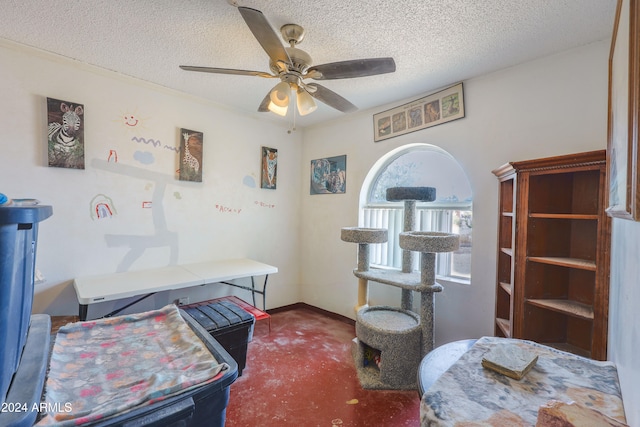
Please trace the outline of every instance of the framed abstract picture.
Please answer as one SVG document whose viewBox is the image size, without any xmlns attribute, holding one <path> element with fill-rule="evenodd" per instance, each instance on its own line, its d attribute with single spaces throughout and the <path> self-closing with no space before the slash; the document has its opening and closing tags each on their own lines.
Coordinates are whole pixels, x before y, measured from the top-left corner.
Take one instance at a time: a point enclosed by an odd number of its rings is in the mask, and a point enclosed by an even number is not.
<svg viewBox="0 0 640 427">
<path fill-rule="evenodd" d="M 277 181 L 277 167 L 278 153 L 277 149 L 262 146 L 262 159 L 261 166 L 262 170 L 261 175 L 261 188 L 266 189 L 276 189 Z"/>
<path fill-rule="evenodd" d="M 51 98 L 47 98 L 48 143 L 48 165 L 51 167 L 57 167 L 79 169 L 85 169 L 84 152 L 84 105 L 73 102 L 59 100 Z"/>
<path fill-rule="evenodd" d="M 183 128 L 180 128 L 180 157 L 179 180 L 185 181 L 202 182 L 202 170 L 203 148 L 203 133 Z"/>
<path fill-rule="evenodd" d="M 345 193 L 346 189 L 346 155 L 318 159 L 311 161 L 310 180 L 310 195 L 325 194 L 338 194 Z"/>
</svg>

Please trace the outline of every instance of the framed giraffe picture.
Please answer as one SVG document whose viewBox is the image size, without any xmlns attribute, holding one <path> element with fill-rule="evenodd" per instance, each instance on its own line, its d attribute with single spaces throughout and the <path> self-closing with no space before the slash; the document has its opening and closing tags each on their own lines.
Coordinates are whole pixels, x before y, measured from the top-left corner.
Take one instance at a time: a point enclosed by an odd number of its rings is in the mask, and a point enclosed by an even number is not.
<svg viewBox="0 0 640 427">
<path fill-rule="evenodd" d="M 197 131 L 181 128 L 180 131 L 180 153 L 179 180 L 197 182 L 202 182 L 203 139 L 203 133 Z"/>
<path fill-rule="evenodd" d="M 262 146 L 262 163 L 261 184 L 261 188 L 266 189 L 276 189 L 277 179 L 277 165 L 278 153 L 277 149 Z"/>
<path fill-rule="evenodd" d="M 57 167 L 77 169 L 85 169 L 84 152 L 84 105 L 73 102 L 59 100 L 51 98 L 47 98 L 48 144 L 48 165 L 51 167 Z"/>
</svg>

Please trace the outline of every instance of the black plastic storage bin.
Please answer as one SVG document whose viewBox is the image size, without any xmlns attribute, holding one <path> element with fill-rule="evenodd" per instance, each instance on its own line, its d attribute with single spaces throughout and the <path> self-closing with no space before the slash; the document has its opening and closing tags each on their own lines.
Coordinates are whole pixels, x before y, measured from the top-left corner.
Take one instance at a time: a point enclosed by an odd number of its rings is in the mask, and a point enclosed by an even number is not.
<svg viewBox="0 0 640 427">
<path fill-rule="evenodd" d="M 233 302 L 224 300 L 218 301 L 213 300 L 202 303 L 192 304 L 182 308 L 190 315 L 220 343 L 229 353 L 237 363 L 238 367 L 238 376 L 242 376 L 242 371 L 246 365 L 246 357 L 250 331 L 253 325 L 255 320 L 253 315 L 245 311 Z"/>
<path fill-rule="evenodd" d="M 182 317 L 206 346 L 218 362 L 228 364 L 229 368 L 222 377 L 213 382 L 150 405 L 141 407 L 125 413 L 91 425 L 91 427 L 198 427 L 204 426 L 211 427 L 224 427 L 226 419 L 226 409 L 228 404 L 230 392 L 230 386 L 238 377 L 237 363 L 221 345 L 197 322 L 183 310 L 181 310 Z"/>
</svg>

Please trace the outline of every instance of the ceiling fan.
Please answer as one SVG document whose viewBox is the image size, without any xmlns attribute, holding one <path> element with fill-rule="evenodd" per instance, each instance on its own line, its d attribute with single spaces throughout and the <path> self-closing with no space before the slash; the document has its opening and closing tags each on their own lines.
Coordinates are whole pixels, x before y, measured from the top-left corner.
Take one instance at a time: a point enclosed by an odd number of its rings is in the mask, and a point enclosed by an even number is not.
<svg viewBox="0 0 640 427">
<path fill-rule="evenodd" d="M 278 78 L 282 80 L 265 96 L 257 111 L 264 112 L 270 111 L 283 116 L 286 115 L 292 92 L 296 93 L 296 102 L 300 115 L 308 114 L 317 108 L 314 98 L 342 112 L 352 112 L 357 110 L 356 106 L 341 96 L 327 88 L 316 83 L 306 83 L 304 79 L 323 80 L 341 79 L 368 76 L 394 72 L 396 68 L 393 58 L 375 58 L 341 61 L 313 66 L 310 55 L 295 46 L 303 40 L 305 33 L 304 29 L 296 24 L 287 24 L 281 27 L 281 35 L 290 46 L 285 48 L 262 12 L 252 8 L 236 6 L 253 34 L 270 58 L 269 66 L 271 73 L 259 71 L 180 65 L 181 69 L 189 71 L 254 76 L 265 78 Z"/>
</svg>

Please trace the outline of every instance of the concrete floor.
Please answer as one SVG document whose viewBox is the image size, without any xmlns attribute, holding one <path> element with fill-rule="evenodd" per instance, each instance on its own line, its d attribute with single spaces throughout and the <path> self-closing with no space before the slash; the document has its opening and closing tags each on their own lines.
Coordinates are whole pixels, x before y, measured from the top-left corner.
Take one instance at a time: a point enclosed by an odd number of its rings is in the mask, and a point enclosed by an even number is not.
<svg viewBox="0 0 640 427">
<path fill-rule="evenodd" d="M 362 389 L 358 380 L 351 351 L 351 342 L 355 335 L 354 325 L 302 307 L 272 314 L 270 334 L 266 321 L 257 322 L 252 342 L 248 343 L 247 364 L 242 376 L 231 386 L 226 423 L 227 427 L 310 426 L 368 426 L 384 427 L 419 426 L 419 397 L 417 391 L 382 391 Z"/>
</svg>

